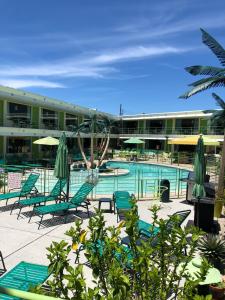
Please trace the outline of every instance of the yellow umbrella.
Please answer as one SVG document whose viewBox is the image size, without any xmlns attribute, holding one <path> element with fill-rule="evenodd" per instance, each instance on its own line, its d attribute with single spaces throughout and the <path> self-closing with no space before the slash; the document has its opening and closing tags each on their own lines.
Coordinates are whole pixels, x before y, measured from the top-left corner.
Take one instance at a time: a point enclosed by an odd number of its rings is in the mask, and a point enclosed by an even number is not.
<svg viewBox="0 0 225 300">
<path fill-rule="evenodd" d="M 175 138 L 168 140 L 168 144 L 179 145 L 197 145 L 199 137 L 199 135 L 193 135 L 193 136 L 181 138 Z M 221 144 L 218 142 L 219 141 L 208 136 L 201 136 L 203 137 L 203 141 L 205 146 L 218 146 Z"/>
<path fill-rule="evenodd" d="M 33 144 L 46 145 L 51 145 L 49 146 L 55 145 L 59 145 L 59 140 L 55 138 L 48 136 L 49 137 L 42 138 L 37 140 L 33 142 Z"/>
</svg>

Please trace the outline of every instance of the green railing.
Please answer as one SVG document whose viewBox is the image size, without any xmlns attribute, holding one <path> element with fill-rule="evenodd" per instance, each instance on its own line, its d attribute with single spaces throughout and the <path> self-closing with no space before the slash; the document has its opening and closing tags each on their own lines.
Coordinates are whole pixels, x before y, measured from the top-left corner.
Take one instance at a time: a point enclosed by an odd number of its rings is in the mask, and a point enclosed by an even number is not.
<svg viewBox="0 0 225 300">
<path fill-rule="evenodd" d="M 14 297 L 18 297 L 19 299 L 36 300 L 63 300 L 60 298 L 56 298 L 54 297 L 37 294 L 32 293 L 30 292 L 18 290 L 15 289 L 2 287 L 0 285 L 0 293 L 8 295 Z M 1 295 L 0 297 L 1 299 Z"/>
<path fill-rule="evenodd" d="M 128 174 L 121 174 L 120 169 L 114 169 L 105 176 L 95 170 L 90 170 L 88 171 L 83 168 L 78 168 L 83 165 L 80 162 L 74 163 L 74 170 L 71 170 L 70 183 L 70 196 L 73 196 L 80 186 L 86 181 L 88 176 L 98 176 L 99 180 L 91 195 L 88 196 L 93 199 L 103 197 L 111 197 L 114 191 L 119 190 L 126 190 L 135 195 L 137 199 L 156 199 L 160 188 L 160 181 L 167 178 L 170 182 L 170 194 L 171 198 L 177 198 L 185 196 L 186 190 L 186 184 L 180 180 L 183 178 L 187 178 L 188 173 L 187 169 L 192 170 L 194 158 L 194 153 L 167 153 L 158 151 L 138 155 L 131 152 L 118 152 L 114 155 L 119 158 L 118 164 L 122 164 L 122 170 L 127 169 Z M 41 168 L 27 169 L 22 170 L 24 181 L 29 176 L 30 172 L 37 172 L 41 174 L 36 185 L 40 194 L 48 194 L 52 189 L 57 180 L 54 176 L 53 168 Z M 213 155 L 207 155 L 207 172 L 210 176 L 212 181 L 216 181 L 220 164 L 218 157 Z M 5 172 L 0 173 L 0 192 L 4 193 L 8 192 L 8 187 L 7 182 L 8 174 Z M 136 168 L 135 162 L 130 160 L 135 157 L 140 163 L 144 163 L 142 168 Z M 151 164 L 150 168 L 144 167 L 147 164 Z M 4 165 L 0 166 L 4 171 Z M 164 168 L 163 166 L 167 166 L 169 168 Z"/>
</svg>

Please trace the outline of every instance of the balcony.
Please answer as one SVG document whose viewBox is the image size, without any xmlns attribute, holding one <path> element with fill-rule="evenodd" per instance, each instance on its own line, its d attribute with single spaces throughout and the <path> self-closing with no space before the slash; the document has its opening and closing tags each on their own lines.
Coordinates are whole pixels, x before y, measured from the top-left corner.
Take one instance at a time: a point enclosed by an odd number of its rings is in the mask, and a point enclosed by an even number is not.
<svg viewBox="0 0 225 300">
<path fill-rule="evenodd" d="M 121 128 L 120 130 L 120 134 L 129 135 L 180 135 L 197 135 L 203 133 L 201 134 L 210 135 L 223 135 L 223 131 L 224 131 L 222 127 L 213 127 L 197 129 L 193 128 L 186 128 L 188 127 L 182 128 L 183 127 L 177 128 L 165 128 L 154 127 L 150 128 L 144 128 L 146 129 L 140 128 Z"/>
</svg>

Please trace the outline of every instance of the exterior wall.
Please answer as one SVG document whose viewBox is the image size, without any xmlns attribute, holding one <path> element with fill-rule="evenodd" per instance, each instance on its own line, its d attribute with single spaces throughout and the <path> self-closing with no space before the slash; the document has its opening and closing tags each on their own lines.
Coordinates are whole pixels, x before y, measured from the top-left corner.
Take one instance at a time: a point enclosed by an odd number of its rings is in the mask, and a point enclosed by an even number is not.
<svg viewBox="0 0 225 300">
<path fill-rule="evenodd" d="M 2 136 L 0 136 L 0 159 L 3 158 L 4 154 L 4 137 Z"/>
<path fill-rule="evenodd" d="M 207 132 L 208 123 L 208 119 L 204 118 L 200 118 L 199 123 L 199 132 L 203 134 L 206 134 Z"/>
<path fill-rule="evenodd" d="M 4 121 L 4 101 L 0 100 L 0 126 L 2 126 Z"/>
<path fill-rule="evenodd" d="M 58 114 L 59 118 L 59 130 L 64 130 L 65 128 L 65 113 L 63 112 L 59 112 L 59 116 Z"/>
<path fill-rule="evenodd" d="M 31 121 L 34 128 L 38 128 L 40 124 L 40 108 L 36 106 L 32 106 L 31 109 Z"/>
<path fill-rule="evenodd" d="M 138 132 L 140 133 L 144 133 L 146 126 L 146 121 L 144 120 L 139 120 L 138 123 Z"/>
<path fill-rule="evenodd" d="M 40 146 L 36 144 L 33 144 L 34 141 L 38 139 L 38 137 L 32 137 L 31 140 L 31 148 L 32 158 L 40 158 Z"/>
<path fill-rule="evenodd" d="M 173 122 L 174 124 L 173 119 L 167 119 L 166 122 L 166 127 L 165 125 L 166 129 L 166 134 L 171 134 L 173 130 Z"/>
</svg>

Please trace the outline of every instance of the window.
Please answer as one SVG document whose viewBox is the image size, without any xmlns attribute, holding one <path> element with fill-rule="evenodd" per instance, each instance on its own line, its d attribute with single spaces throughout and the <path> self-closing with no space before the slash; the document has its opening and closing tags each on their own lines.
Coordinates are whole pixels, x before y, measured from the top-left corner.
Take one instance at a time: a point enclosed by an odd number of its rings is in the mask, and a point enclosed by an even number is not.
<svg viewBox="0 0 225 300">
<path fill-rule="evenodd" d="M 7 139 L 6 152 L 8 153 L 21 154 L 30 153 L 31 151 L 31 140 L 30 138 L 14 137 L 8 137 Z"/>
<path fill-rule="evenodd" d="M 58 112 L 53 111 L 48 109 L 42 109 L 41 120 L 42 128 L 47 129 L 54 130 L 58 129 Z"/>
<path fill-rule="evenodd" d="M 78 124 L 78 116 L 66 113 L 66 117 L 65 122 L 66 130 L 70 131 L 74 131 Z"/>
<path fill-rule="evenodd" d="M 31 119 L 31 107 L 26 105 L 22 105 L 22 104 L 8 102 L 7 107 L 7 111 L 6 120 L 7 126 L 14 127 L 30 127 Z"/>
</svg>

